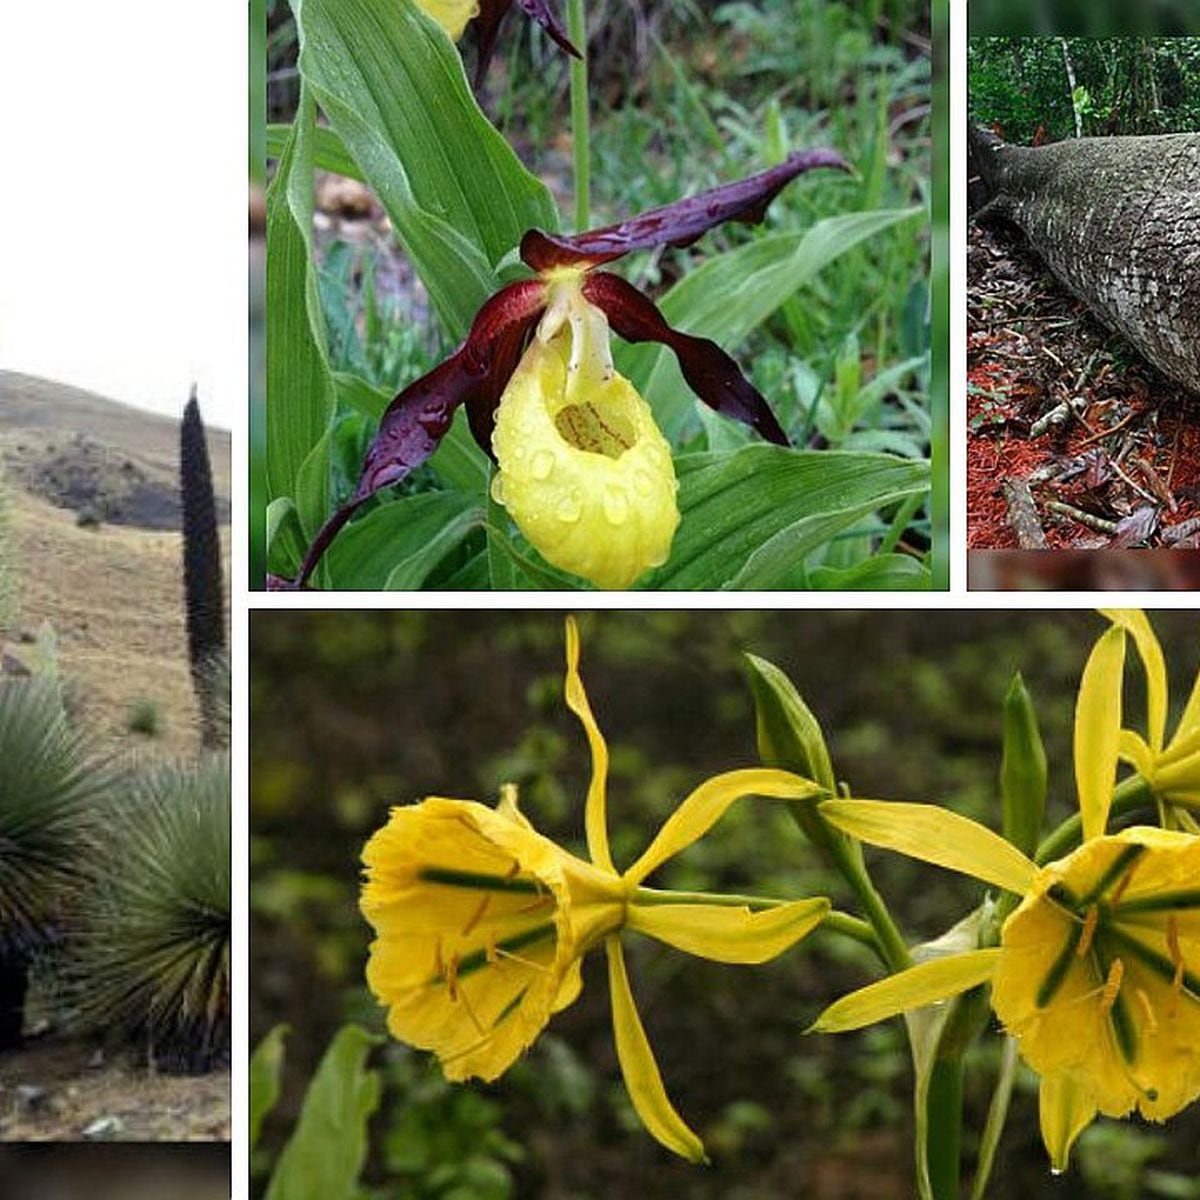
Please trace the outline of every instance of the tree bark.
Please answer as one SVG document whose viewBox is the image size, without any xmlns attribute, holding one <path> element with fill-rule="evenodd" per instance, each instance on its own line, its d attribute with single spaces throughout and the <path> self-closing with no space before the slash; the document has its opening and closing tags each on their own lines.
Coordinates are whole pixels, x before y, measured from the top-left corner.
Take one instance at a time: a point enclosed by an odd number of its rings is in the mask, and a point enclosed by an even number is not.
<svg viewBox="0 0 1200 1200">
<path fill-rule="evenodd" d="M 1015 222 L 1058 279 L 1111 328 L 1123 334 L 1155 367 L 1200 394 L 1200 134 L 1093 138 L 1061 142 L 1035 149 L 1005 145 L 987 131 L 971 126 L 972 156 L 999 213 Z"/>
</svg>

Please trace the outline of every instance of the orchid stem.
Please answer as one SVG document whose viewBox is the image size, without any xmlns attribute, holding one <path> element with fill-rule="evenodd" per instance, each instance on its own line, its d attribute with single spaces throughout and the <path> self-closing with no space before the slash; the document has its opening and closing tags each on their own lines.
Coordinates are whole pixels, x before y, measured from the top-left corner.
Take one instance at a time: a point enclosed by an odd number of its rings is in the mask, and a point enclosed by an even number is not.
<svg viewBox="0 0 1200 1200">
<path fill-rule="evenodd" d="M 962 1053 L 957 1052 L 950 1055 L 937 1057 L 931 1070 L 927 1098 L 928 1130 L 926 1154 L 931 1189 L 934 1200 L 959 1200 L 959 1188 L 964 1062 Z"/>
<path fill-rule="evenodd" d="M 567 21 L 569 37 L 582 56 L 578 59 L 572 59 L 570 80 L 574 181 L 574 218 L 577 233 L 587 229 L 590 222 L 590 120 L 589 113 L 586 18 L 583 0 L 567 0 Z"/>
<path fill-rule="evenodd" d="M 1038 847 L 1035 861 L 1039 866 L 1060 857 L 1082 841 L 1082 825 L 1080 813 L 1076 813 L 1057 827 Z M 1154 799 L 1150 786 L 1139 774 L 1122 781 L 1114 791 L 1109 813 L 1110 818 L 1150 806 Z"/>
<path fill-rule="evenodd" d="M 664 890 L 638 886 L 635 903 L 648 906 L 672 904 L 709 904 L 731 907 L 747 907 L 754 911 L 779 907 L 791 901 L 750 895 Z M 851 915 L 833 909 L 826 914 L 821 923 L 822 928 L 829 929 L 878 951 L 878 938 L 869 923 Z"/>
</svg>

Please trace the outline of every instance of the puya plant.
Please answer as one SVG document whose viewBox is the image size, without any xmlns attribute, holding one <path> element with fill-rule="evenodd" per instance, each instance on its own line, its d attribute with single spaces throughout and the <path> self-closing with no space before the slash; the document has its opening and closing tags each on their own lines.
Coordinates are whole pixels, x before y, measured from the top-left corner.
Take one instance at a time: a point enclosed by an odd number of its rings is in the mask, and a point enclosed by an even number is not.
<svg viewBox="0 0 1200 1200">
<path fill-rule="evenodd" d="M 775 412 L 722 344 L 736 346 L 836 257 L 921 210 L 848 211 L 714 255 L 657 303 L 603 266 L 630 252 L 691 244 L 721 222 L 759 223 L 774 195 L 804 171 L 849 166 L 844 155 L 824 147 L 795 151 L 761 172 L 603 228 L 589 229 L 589 130 L 585 64 L 571 72 L 576 234 L 563 233 L 556 203 L 484 116 L 470 90 L 454 44 L 467 8 L 406 0 L 296 0 L 301 96 L 294 122 L 271 137 L 278 161 L 268 197 L 267 539 L 272 586 L 331 588 L 687 588 L 929 584 L 923 557 L 896 553 L 897 544 L 929 494 L 927 461 L 877 453 L 795 448 L 808 417 Z M 460 347 L 430 372 L 389 399 L 365 379 L 333 365 L 317 281 L 312 177 L 318 167 L 366 180 L 381 203 L 442 328 Z M 581 5 L 571 0 L 567 48 L 586 53 Z M 494 6 L 484 5 L 478 18 L 484 40 Z M 546 25 L 544 4 L 520 5 Z M 365 456 L 356 440 L 363 429 L 371 434 Z"/>
<path fill-rule="evenodd" d="M 27 677 L 0 679 L 0 1051 L 21 1044 L 31 967 L 59 946 L 83 885 L 89 835 L 98 806 L 109 797 L 113 777 L 69 723 L 57 678 L 40 672 Z"/>
<path fill-rule="evenodd" d="M 230 762 L 224 753 L 211 753 L 190 764 L 149 766 L 128 778 L 89 837 L 85 859 L 89 865 L 64 972 L 66 1001 L 77 1029 L 140 1045 L 157 1068 L 174 1073 L 210 1072 L 228 1060 L 230 1045 L 231 831 Z"/>
<path fill-rule="evenodd" d="M 914 1061 L 915 1192 L 933 1200 L 960 1197 L 963 1076 L 981 1039 L 1001 1039 L 1000 1075 L 981 1138 L 972 1195 L 984 1197 L 1020 1060 L 1037 1076 L 1041 1130 L 1050 1170 L 1066 1171 L 1075 1139 L 1096 1117 L 1170 1119 L 1200 1096 L 1200 828 L 1200 678 L 1170 738 L 1165 663 L 1150 625 L 1139 612 L 1113 611 L 1083 670 L 1075 708 L 1073 765 L 1080 811 L 1047 834 L 1043 829 L 1048 769 L 1033 704 L 1018 676 L 1005 702 L 999 832 L 938 805 L 855 797 L 836 773 L 817 719 L 784 674 L 767 661 L 748 656 L 762 766 L 710 778 L 683 801 L 637 859 L 623 871 L 614 866 L 606 832 L 608 750 L 582 687 L 577 632 L 568 621 L 566 701 L 583 726 L 594 765 L 585 807 L 586 861 L 539 834 L 520 811 L 514 788 L 502 788 L 498 807 L 436 797 L 396 808 L 365 848 L 362 912 L 374 930 L 366 976 L 395 1038 L 433 1052 L 448 1080 L 498 1078 L 580 992 L 579 960 L 602 945 L 607 959 L 616 1053 L 631 1101 L 646 1130 L 667 1149 L 696 1163 L 706 1159 L 703 1141 L 670 1102 L 634 1004 L 621 945 L 629 931 L 720 962 L 750 964 L 793 952 L 814 932 L 851 938 L 873 949 L 883 977 L 827 1005 L 808 1032 L 833 1034 L 904 1015 Z M 730 804 L 754 794 L 786 805 L 811 845 L 841 877 L 860 914 L 839 912 L 827 898 L 674 893 L 647 885 L 655 868 L 692 842 L 711 835 Z M 973 877 L 988 885 L 978 905 L 932 943 L 909 945 L 865 866 L 862 844 L 882 846 Z M 343 1177 L 330 1195 L 349 1195 L 365 1154 L 365 1121 L 379 1101 L 379 1078 L 362 1068 L 374 1037 L 352 1028 L 338 1036 L 317 1080 L 359 1098 L 344 1125 Z M 1146 675 L 1147 717 L 1140 729 L 1122 713 L 1126 642 L 1136 645 Z M 314 1153 L 318 1117 L 298 1126 L 278 1167 L 291 1178 Z M 274 1034 L 256 1059 L 256 1105 L 265 1109 L 281 1035 Z"/>
</svg>

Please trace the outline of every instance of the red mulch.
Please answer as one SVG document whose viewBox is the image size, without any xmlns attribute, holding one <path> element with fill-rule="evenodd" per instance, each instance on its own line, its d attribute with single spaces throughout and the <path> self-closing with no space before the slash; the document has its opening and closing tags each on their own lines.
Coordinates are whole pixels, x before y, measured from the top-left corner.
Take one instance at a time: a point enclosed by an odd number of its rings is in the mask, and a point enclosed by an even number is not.
<svg viewBox="0 0 1200 1200">
<path fill-rule="evenodd" d="M 1018 545 L 1001 487 L 1006 480 L 1029 480 L 1048 546 L 1057 550 L 1167 546 L 1183 549 L 1200 547 L 1200 533 L 1178 528 L 1200 515 L 1200 401 L 1150 367 L 1118 336 L 1109 333 L 1049 275 L 1015 230 L 972 226 L 968 254 L 968 549 L 1015 549 Z M 1102 522 L 1127 524 L 1115 532 L 1048 509 L 1047 501 L 1062 501 Z M 1031 431 L 1037 420 L 1067 401 L 1074 401 L 1071 413 L 1034 438 Z"/>
</svg>

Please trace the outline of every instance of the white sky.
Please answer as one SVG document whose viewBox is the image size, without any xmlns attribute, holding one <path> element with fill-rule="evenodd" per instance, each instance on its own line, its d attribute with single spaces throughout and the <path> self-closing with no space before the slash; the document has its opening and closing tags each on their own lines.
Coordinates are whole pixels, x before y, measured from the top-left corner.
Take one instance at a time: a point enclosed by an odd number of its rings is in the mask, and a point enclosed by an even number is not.
<svg viewBox="0 0 1200 1200">
<path fill-rule="evenodd" d="M 247 19 L 245 3 L 166 4 L 159 0 L 0 0 L 0 366 L 73 384 L 138 407 L 178 415 L 195 380 L 207 422 L 227 428 L 246 410 Z"/>
</svg>

